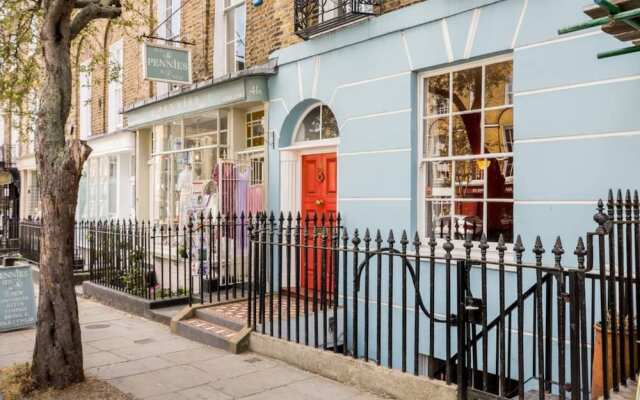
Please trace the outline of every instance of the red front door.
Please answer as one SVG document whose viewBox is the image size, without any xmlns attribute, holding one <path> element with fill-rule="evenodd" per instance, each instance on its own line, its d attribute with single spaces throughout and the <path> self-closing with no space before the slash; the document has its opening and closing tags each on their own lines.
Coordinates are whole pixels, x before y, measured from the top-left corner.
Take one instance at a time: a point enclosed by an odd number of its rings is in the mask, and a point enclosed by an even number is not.
<svg viewBox="0 0 640 400">
<path fill-rule="evenodd" d="M 308 226 L 307 250 L 306 255 L 303 248 L 301 279 L 304 287 L 310 288 L 323 289 L 322 282 L 324 282 L 325 293 L 332 293 L 332 261 L 331 252 L 326 251 L 324 257 L 321 251 L 311 251 L 308 247 L 322 247 L 323 233 L 327 235 L 327 245 L 331 245 L 332 232 L 336 225 L 337 207 L 337 157 L 335 152 L 302 156 L 302 188 L 301 205 L 303 221 L 309 221 Z M 323 257 L 325 261 L 324 276 L 322 265 Z M 317 283 L 314 285 L 314 270 Z"/>
</svg>

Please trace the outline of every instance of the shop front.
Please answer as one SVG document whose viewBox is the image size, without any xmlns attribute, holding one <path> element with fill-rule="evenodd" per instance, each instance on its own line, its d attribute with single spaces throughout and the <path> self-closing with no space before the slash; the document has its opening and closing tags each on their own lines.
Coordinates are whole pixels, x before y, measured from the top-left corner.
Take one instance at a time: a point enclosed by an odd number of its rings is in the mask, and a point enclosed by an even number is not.
<svg viewBox="0 0 640 400">
<path fill-rule="evenodd" d="M 85 163 L 80 182 L 76 215 L 78 220 L 84 220 L 127 219 L 135 216 L 133 193 L 135 189 L 135 134 L 130 131 L 120 131 L 109 134 L 89 136 L 87 143 L 92 149 L 91 155 Z"/>
<path fill-rule="evenodd" d="M 213 83 L 169 96 L 163 99 L 132 107 L 126 111 L 130 127 L 136 130 L 136 214 L 138 218 L 166 225 L 187 225 L 190 216 L 197 216 L 201 213 L 217 217 L 218 213 L 232 217 L 264 210 L 265 204 L 265 147 L 267 140 L 265 123 L 267 108 L 264 102 L 266 98 L 266 77 L 261 73 Z"/>
</svg>

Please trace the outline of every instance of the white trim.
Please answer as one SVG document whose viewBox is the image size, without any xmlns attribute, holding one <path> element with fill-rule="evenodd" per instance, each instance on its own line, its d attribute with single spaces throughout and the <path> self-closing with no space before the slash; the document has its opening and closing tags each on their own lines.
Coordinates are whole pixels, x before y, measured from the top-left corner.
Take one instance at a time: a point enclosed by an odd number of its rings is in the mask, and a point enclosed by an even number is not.
<svg viewBox="0 0 640 400">
<path fill-rule="evenodd" d="M 293 151 L 297 150 L 313 148 L 332 147 L 337 147 L 340 142 L 339 138 L 330 138 L 332 139 L 313 140 L 309 141 L 297 142 L 291 146 L 283 147 L 279 148 L 279 151 L 283 152 L 284 151 Z"/>
<path fill-rule="evenodd" d="M 271 99 L 268 101 L 274 103 L 278 102 L 282 103 L 282 104 L 285 109 L 287 113 L 287 115 L 290 111 L 284 99 L 282 98 L 274 98 L 276 99 Z"/>
<path fill-rule="evenodd" d="M 514 200 L 514 205 L 596 205 L 598 201 L 596 200 Z"/>
<path fill-rule="evenodd" d="M 339 196 L 338 201 L 353 202 L 363 201 L 367 202 L 386 201 L 411 201 L 411 198 L 405 197 L 377 197 L 379 198 L 369 197 L 370 198 L 364 197 L 361 198 L 357 197 L 340 197 Z"/>
<path fill-rule="evenodd" d="M 545 46 L 578 39 L 589 37 L 596 35 L 602 34 L 603 32 L 599 27 L 598 29 L 584 33 L 577 34 L 560 37 L 558 37 L 540 42 L 522 46 L 514 49 L 515 51 L 519 51 Z"/>
<path fill-rule="evenodd" d="M 448 26 L 446 18 L 441 19 L 441 26 L 443 37 L 444 45 L 447 53 L 447 57 L 449 62 L 453 62 L 454 60 L 450 37 L 449 35 Z"/>
<path fill-rule="evenodd" d="M 631 81 L 640 80 L 640 75 L 633 75 L 635 76 L 630 76 L 603 80 L 586 82 L 568 85 L 564 85 L 553 87 L 519 92 L 515 92 L 514 95 L 515 97 L 519 97 L 539 94 L 573 89 L 580 88 L 618 83 Z"/>
<path fill-rule="evenodd" d="M 297 64 L 297 71 L 298 87 L 299 99 L 301 102 L 304 98 L 303 91 L 302 72 L 302 69 L 300 61 L 298 61 Z"/>
<path fill-rule="evenodd" d="M 320 57 L 316 55 L 314 62 L 315 63 L 314 70 L 314 74 L 312 86 L 312 91 L 311 95 L 314 99 L 317 95 L 317 90 L 319 78 L 320 68 Z"/>
<path fill-rule="evenodd" d="M 411 56 L 410 51 L 407 40 L 406 39 L 406 35 L 404 31 L 402 31 L 401 34 L 401 38 L 407 59 L 408 65 L 410 70 L 414 69 Z"/>
<path fill-rule="evenodd" d="M 339 152 L 338 157 L 356 156 L 364 155 L 379 154 L 398 153 L 405 152 L 410 152 L 413 150 L 410 148 L 402 148 L 400 149 L 377 150 L 370 151 L 352 152 L 348 152 L 340 153 Z"/>
<path fill-rule="evenodd" d="M 598 139 L 607 138 L 627 137 L 640 135 L 640 131 L 628 131 L 626 132 L 614 132 L 595 134 L 567 135 L 569 136 L 558 136 L 542 138 L 526 139 L 515 140 L 513 144 L 529 144 L 551 142 L 561 141 L 580 140 Z"/>
<path fill-rule="evenodd" d="M 335 88 L 328 103 L 327 103 L 330 107 L 333 103 L 336 95 L 339 90 L 349 87 L 357 86 L 366 84 L 382 80 L 391 79 L 402 76 L 411 74 L 411 70 L 403 72 L 374 78 L 340 85 Z"/>
<path fill-rule="evenodd" d="M 352 121 L 372 118 L 381 117 L 409 112 L 413 111 L 410 107 L 406 109 L 377 113 L 370 114 L 352 117 L 348 117 L 339 127 L 341 131 L 349 121 Z"/>
<path fill-rule="evenodd" d="M 482 9 L 478 8 L 474 10 L 469 28 L 463 57 L 466 59 L 470 58 L 474 43 L 477 32 L 480 17 Z"/>
<path fill-rule="evenodd" d="M 528 5 L 528 0 L 524 0 L 523 5 L 518 21 L 514 34 L 511 45 L 511 48 L 514 49 L 516 45 L 517 41 L 521 28 L 524 18 L 525 17 Z"/>
</svg>

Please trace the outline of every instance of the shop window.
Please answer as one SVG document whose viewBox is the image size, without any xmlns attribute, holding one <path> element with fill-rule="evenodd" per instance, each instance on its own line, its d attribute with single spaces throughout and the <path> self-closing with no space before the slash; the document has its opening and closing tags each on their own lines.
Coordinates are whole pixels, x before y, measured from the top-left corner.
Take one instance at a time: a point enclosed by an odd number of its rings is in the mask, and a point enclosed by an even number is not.
<svg viewBox="0 0 640 400">
<path fill-rule="evenodd" d="M 92 94 L 90 62 L 81 63 L 79 74 L 79 133 L 80 139 L 87 139 L 91 134 L 91 124 L 92 120 L 91 107 L 91 98 Z"/>
<path fill-rule="evenodd" d="M 264 126 L 263 122 L 264 116 L 264 110 L 260 110 L 258 111 L 248 112 L 246 115 L 246 147 L 249 148 L 256 147 L 264 145 Z"/>
<path fill-rule="evenodd" d="M 338 127 L 336 119 L 330 108 L 321 104 L 319 104 L 309 109 L 302 119 L 297 129 L 296 136 L 296 141 L 299 142 L 314 140 L 318 140 L 329 139 L 338 137 Z"/>
<path fill-rule="evenodd" d="M 111 45 L 109 50 L 108 77 L 108 131 L 113 132 L 123 127 L 123 116 L 121 110 L 123 103 L 122 87 L 123 77 L 123 41 L 119 40 Z"/>
<path fill-rule="evenodd" d="M 171 224 L 176 223 L 185 224 L 196 209 L 207 213 L 209 205 L 203 205 L 201 200 L 206 196 L 208 202 L 210 195 L 210 189 L 214 182 L 215 169 L 219 161 L 227 156 L 228 134 L 228 114 L 222 110 L 200 114 L 154 126 L 152 139 L 153 215 L 160 223 Z"/>
<path fill-rule="evenodd" d="M 245 41 L 246 19 L 246 13 L 244 1 L 240 0 L 224 0 L 225 7 L 224 16 L 226 29 L 225 36 L 226 72 L 229 74 L 245 69 Z"/>
<path fill-rule="evenodd" d="M 421 185 L 424 196 L 423 212 L 424 218 L 424 232 L 428 235 L 434 233 L 436 237 L 446 237 L 461 240 L 470 235 L 475 240 L 479 240 L 482 234 L 486 234 L 489 241 L 497 241 L 501 233 L 508 242 L 513 241 L 513 126 L 512 61 L 482 63 L 472 67 L 463 66 L 453 70 L 423 75 L 421 96 L 423 105 L 421 131 L 422 144 L 421 161 Z"/>
</svg>

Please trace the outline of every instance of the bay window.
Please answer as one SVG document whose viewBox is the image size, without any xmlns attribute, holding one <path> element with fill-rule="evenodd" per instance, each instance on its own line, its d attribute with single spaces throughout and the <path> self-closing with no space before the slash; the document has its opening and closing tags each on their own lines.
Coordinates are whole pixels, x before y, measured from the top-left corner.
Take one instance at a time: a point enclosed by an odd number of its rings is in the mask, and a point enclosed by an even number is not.
<svg viewBox="0 0 640 400">
<path fill-rule="evenodd" d="M 421 180 L 420 189 L 423 195 L 422 214 L 424 218 L 423 230 L 427 237 L 433 233 L 437 238 L 450 236 L 452 240 L 462 240 L 469 234 L 473 240 L 479 240 L 484 233 L 489 241 L 497 241 L 501 233 L 507 242 L 513 242 L 513 139 L 512 60 L 494 60 L 480 64 L 426 74 L 421 77 L 421 133 L 422 147 L 420 157 Z"/>
</svg>

